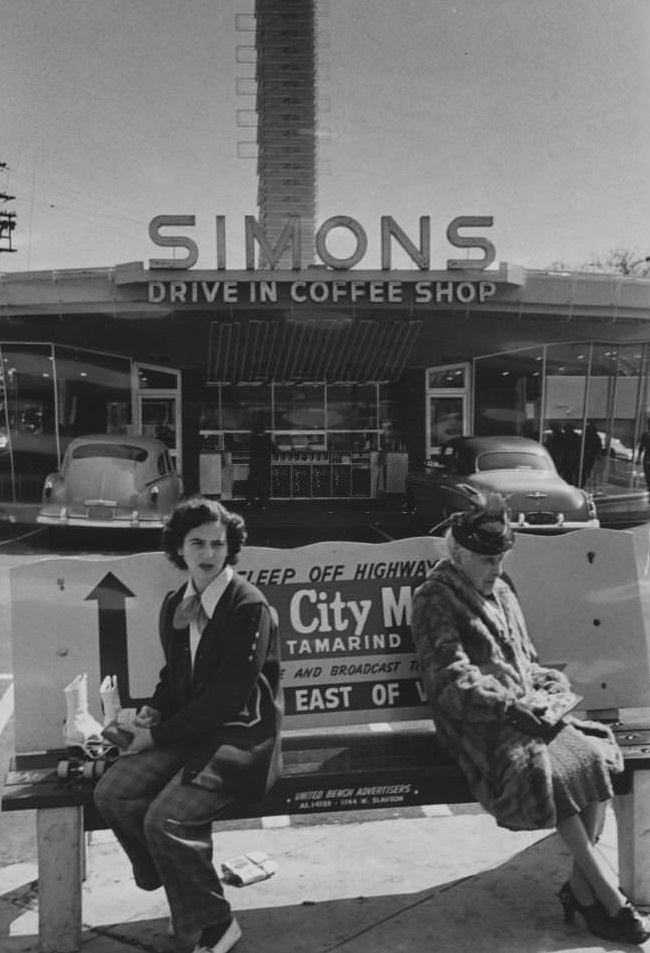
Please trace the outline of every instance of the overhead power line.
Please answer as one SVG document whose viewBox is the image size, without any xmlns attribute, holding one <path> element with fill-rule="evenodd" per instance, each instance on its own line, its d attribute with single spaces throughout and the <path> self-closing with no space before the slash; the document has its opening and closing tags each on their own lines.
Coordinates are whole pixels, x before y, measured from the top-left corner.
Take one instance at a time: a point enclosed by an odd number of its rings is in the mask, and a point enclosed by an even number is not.
<svg viewBox="0 0 650 953">
<path fill-rule="evenodd" d="M 0 208 L 0 252 L 16 252 L 12 241 L 17 222 L 17 216 L 15 211 Z M 2 191 L 0 194 L 0 200 L 3 204 L 14 200 L 16 196 L 10 195 L 6 192 Z M 7 162 L 0 162 L 0 171 L 7 171 L 8 167 Z"/>
</svg>

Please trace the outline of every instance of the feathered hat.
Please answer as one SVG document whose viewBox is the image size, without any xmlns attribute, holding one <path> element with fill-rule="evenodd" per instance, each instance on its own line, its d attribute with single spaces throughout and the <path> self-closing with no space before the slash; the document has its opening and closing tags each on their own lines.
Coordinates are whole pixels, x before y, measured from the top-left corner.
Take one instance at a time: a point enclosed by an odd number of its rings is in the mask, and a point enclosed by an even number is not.
<svg viewBox="0 0 650 953">
<path fill-rule="evenodd" d="M 503 496 L 496 492 L 489 491 L 478 495 L 471 509 L 453 514 L 449 521 L 452 535 L 459 545 L 470 551 L 485 555 L 499 555 L 508 551 L 514 546 L 514 535 L 506 502 Z"/>
</svg>

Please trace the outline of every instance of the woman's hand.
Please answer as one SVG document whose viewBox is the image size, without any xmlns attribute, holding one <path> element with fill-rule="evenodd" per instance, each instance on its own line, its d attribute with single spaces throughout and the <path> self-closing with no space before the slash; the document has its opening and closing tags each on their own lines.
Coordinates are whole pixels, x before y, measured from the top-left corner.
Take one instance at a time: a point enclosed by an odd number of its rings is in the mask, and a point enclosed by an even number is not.
<svg viewBox="0 0 650 953">
<path fill-rule="evenodd" d="M 128 747 L 121 755 L 126 756 L 136 754 L 142 751 L 155 747 L 149 728 L 137 728 L 133 737 Z"/>
<path fill-rule="evenodd" d="M 137 728 L 149 728 L 160 723 L 161 715 L 159 711 L 147 705 L 143 705 L 133 719 L 133 725 Z"/>
<path fill-rule="evenodd" d="M 541 719 L 540 714 L 544 709 L 535 710 L 523 701 L 517 700 L 509 705 L 506 711 L 506 721 L 526 734 L 534 736 L 547 737 L 549 730 L 548 725 Z"/>
</svg>

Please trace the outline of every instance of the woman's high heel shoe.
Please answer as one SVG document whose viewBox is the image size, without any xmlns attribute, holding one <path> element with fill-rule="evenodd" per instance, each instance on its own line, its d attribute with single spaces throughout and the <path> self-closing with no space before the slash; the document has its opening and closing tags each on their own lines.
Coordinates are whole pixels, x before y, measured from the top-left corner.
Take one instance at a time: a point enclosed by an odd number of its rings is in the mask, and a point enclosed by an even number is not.
<svg viewBox="0 0 650 953">
<path fill-rule="evenodd" d="M 558 897 L 562 907 L 565 923 L 574 923 L 575 913 L 579 912 L 583 918 L 587 927 L 592 934 L 603 937 L 603 933 L 597 930 L 607 930 L 609 918 L 603 906 L 597 901 L 590 905 L 581 905 L 575 896 L 570 881 L 566 881 L 559 890 Z"/>
<path fill-rule="evenodd" d="M 650 936 L 650 926 L 648 922 L 648 918 L 642 915 L 633 905 L 629 900 L 610 920 L 615 926 L 618 934 L 613 938 L 633 944 L 643 944 Z"/>
<path fill-rule="evenodd" d="M 563 909 L 565 922 L 572 923 L 577 911 L 581 914 L 589 931 L 594 935 L 600 938 L 635 944 L 640 944 L 650 938 L 650 927 L 646 918 L 642 916 L 629 901 L 619 910 L 615 916 L 609 916 L 601 903 L 597 901 L 590 905 L 581 905 L 576 897 L 568 880 L 560 889 L 558 896 Z"/>
</svg>

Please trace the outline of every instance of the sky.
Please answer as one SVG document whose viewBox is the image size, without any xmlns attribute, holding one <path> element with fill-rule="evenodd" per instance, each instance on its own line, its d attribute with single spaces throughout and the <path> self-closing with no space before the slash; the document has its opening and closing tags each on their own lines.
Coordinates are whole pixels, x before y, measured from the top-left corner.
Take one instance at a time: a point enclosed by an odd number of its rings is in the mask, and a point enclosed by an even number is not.
<svg viewBox="0 0 650 953">
<path fill-rule="evenodd" d="M 318 143 L 317 224 L 338 213 L 356 218 L 368 235 L 368 251 L 358 268 L 378 268 L 380 217 L 389 214 L 417 242 L 420 215 L 431 218 L 431 267 L 438 270 L 459 253 L 445 239 L 447 224 L 458 215 L 494 216 L 493 228 L 480 230 L 495 244 L 497 260 L 540 269 L 559 263 L 576 268 L 619 247 L 650 255 L 650 2 L 640 0 L 318 0 Z M 103 267 L 169 255 L 150 241 L 147 225 L 158 214 L 194 214 L 197 226 L 184 230 L 199 246 L 198 268 L 215 268 L 214 216 L 226 216 L 228 268 L 244 266 L 243 219 L 257 213 L 255 159 L 237 156 L 250 153 L 256 130 L 237 124 L 248 120 L 255 99 L 237 92 L 237 79 L 254 76 L 249 54 L 254 35 L 236 26 L 249 26 L 253 0 L 0 0 L 0 160 L 9 166 L 0 176 L 0 190 L 16 197 L 0 209 L 16 211 L 15 254 L 0 253 L 0 272 Z M 342 257 L 351 252 L 349 236 L 337 230 L 329 247 Z"/>
</svg>

